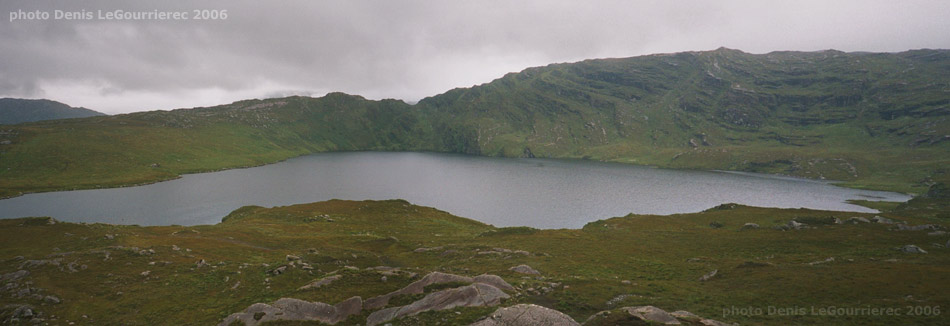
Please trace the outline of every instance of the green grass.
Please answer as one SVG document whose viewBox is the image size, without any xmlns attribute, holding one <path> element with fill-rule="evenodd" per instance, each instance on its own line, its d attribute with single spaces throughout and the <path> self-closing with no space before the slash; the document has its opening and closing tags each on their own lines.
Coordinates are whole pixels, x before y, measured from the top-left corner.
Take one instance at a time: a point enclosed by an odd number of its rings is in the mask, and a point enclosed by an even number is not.
<svg viewBox="0 0 950 326">
<path fill-rule="evenodd" d="M 29 267 L 31 286 L 64 299 L 63 304 L 51 305 L 0 295 L 0 304 L 31 303 L 46 316 L 56 315 L 58 324 L 66 320 L 100 324 L 150 325 L 213 324 L 255 302 L 271 302 L 283 296 L 332 303 L 357 295 L 367 298 L 399 289 L 433 270 L 472 276 L 484 273 L 498 274 L 520 289 L 562 283 L 547 294 L 516 296 L 503 304 L 534 303 L 558 309 L 580 321 L 597 312 L 624 306 L 650 304 L 670 311 L 685 310 L 721 321 L 766 325 L 809 324 L 938 324 L 944 319 L 938 316 L 846 317 L 811 316 L 722 316 L 723 307 L 864 307 L 947 306 L 950 302 L 950 249 L 933 247 L 930 242 L 945 242 L 947 237 L 932 237 L 923 232 L 899 232 L 878 224 L 840 225 L 816 223 L 832 217 L 874 216 L 870 214 L 728 206 L 700 213 L 665 216 L 633 215 L 590 223 L 580 230 L 538 230 L 523 228 L 496 228 L 434 209 L 397 201 L 334 201 L 272 208 L 242 207 L 221 224 L 189 227 L 175 226 L 148 227 L 59 223 L 47 226 L 45 219 L 0 220 L 0 273 L 14 272 L 24 260 L 63 257 L 62 266 Z M 462 309 L 456 311 L 434 312 L 399 321 L 395 325 L 467 324 L 490 312 L 491 308 Z M 296 267 L 277 277 L 266 272 L 285 262 L 286 254 L 298 255 L 316 268 L 312 274 Z M 878 215 L 915 224 L 936 223 L 948 227 L 944 220 L 897 211 Z M 344 276 L 338 281 L 317 290 L 300 291 L 296 288 L 334 272 Z M 404 273 L 381 281 L 381 274 L 365 268 L 386 265 L 419 274 L 413 278 Z M 818 228 L 795 231 L 769 229 L 793 219 L 814 223 Z M 541 271 L 543 279 L 525 278 L 507 268 L 525 263 Z M 527 251 L 531 254 L 479 255 L 474 251 L 496 247 Z M 892 248 L 912 243 L 928 250 L 928 254 L 903 254 Z M 457 253 L 444 255 L 442 251 L 412 252 L 415 248 L 439 246 Z M 699 277 L 716 268 L 720 274 L 709 282 L 698 282 Z M 140 255 L 137 251 L 114 246 L 154 249 L 155 255 Z M 369 311 L 345 321 L 346 325 L 362 323 Z M 740 226 L 749 222 L 758 223 L 762 229 L 739 231 Z M 72 262 L 88 268 L 71 273 L 64 265 Z M 611 307 L 606 302 L 625 293 L 630 296 Z M 194 270 L 198 259 L 204 259 L 211 265 Z M 334 222 L 310 218 L 326 214 L 334 217 Z M 714 220 L 726 225 L 718 230 L 707 226 Z M 832 257 L 834 262 L 808 264 Z M 104 251 L 110 252 L 110 260 L 104 260 Z M 148 278 L 139 274 L 151 270 Z"/>
</svg>

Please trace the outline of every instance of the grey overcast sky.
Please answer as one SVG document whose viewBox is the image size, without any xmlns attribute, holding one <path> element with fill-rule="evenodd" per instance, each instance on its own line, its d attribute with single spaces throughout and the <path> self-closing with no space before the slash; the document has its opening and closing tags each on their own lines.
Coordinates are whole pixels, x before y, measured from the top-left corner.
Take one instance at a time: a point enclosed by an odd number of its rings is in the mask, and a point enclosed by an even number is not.
<svg viewBox="0 0 950 326">
<path fill-rule="evenodd" d="M 476 85 L 528 67 L 593 58 L 634 56 L 656 53 L 710 50 L 723 46 L 753 53 L 787 50 L 809 51 L 824 50 L 895 52 L 923 48 L 950 48 L 950 1 L 896 0 L 694 1 L 570 1 L 552 0 L 402 1 L 85 1 L 3 0 L 0 7 L 0 97 L 46 98 L 110 113 L 216 105 L 243 99 L 298 95 L 321 96 L 327 92 L 340 91 L 373 99 L 396 98 L 411 102 L 455 88 Z M 106 20 L 99 16 L 103 14 L 125 11 L 185 11 L 190 20 Z M 227 19 L 196 20 L 194 10 L 227 10 Z M 84 13 L 87 19 L 63 19 L 56 11 Z"/>
</svg>

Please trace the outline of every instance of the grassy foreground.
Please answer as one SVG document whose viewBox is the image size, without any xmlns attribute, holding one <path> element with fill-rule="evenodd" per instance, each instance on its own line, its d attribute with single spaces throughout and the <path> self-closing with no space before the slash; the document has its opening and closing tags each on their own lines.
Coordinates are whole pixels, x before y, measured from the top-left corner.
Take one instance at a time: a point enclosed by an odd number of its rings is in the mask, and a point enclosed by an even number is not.
<svg viewBox="0 0 950 326">
<path fill-rule="evenodd" d="M 217 225 L 144 227 L 97 224 L 50 223 L 49 218 L 0 219 L 0 308 L 0 320 L 11 317 L 10 304 L 29 304 L 48 324 L 109 325 L 212 325 L 254 303 L 289 297 L 334 304 L 355 295 L 367 298 L 399 289 L 429 272 L 440 271 L 470 276 L 486 273 L 500 275 L 521 292 L 500 304 L 534 303 L 562 311 L 580 322 L 599 311 L 637 305 L 653 305 L 670 311 L 685 310 L 725 322 L 752 325 L 820 324 L 825 325 L 921 325 L 945 323 L 950 303 L 950 252 L 947 235 L 928 235 L 928 231 L 894 231 L 894 225 L 872 223 L 832 224 L 833 218 L 874 217 L 867 214 L 725 205 L 700 213 L 664 216 L 633 215 L 593 222 L 578 230 L 539 230 L 527 228 L 499 228 L 399 200 L 382 201 L 332 201 L 272 208 L 244 207 L 233 212 Z M 465 325 L 495 310 L 491 308 L 464 308 L 428 313 L 392 322 L 396 325 Z M 947 220 L 897 209 L 879 215 L 913 225 L 938 224 L 945 229 Z M 843 316 L 821 315 L 827 307 L 893 309 L 898 315 L 880 316 L 858 312 Z M 268 272 L 285 262 L 286 255 L 296 255 L 315 269 L 291 268 L 279 276 Z M 332 273 L 343 275 L 338 281 L 315 290 L 297 290 L 301 286 Z M 795 218 L 813 227 L 786 231 L 772 229 Z M 526 263 L 542 273 L 530 278 L 507 269 Z M 382 279 L 375 266 L 397 267 L 407 272 Z M 893 248 L 915 244 L 929 253 L 904 253 Z M 368 310 L 340 324 L 364 324 Z M 714 269 L 719 274 L 704 283 L 697 279 Z M 759 229 L 739 230 L 749 222 L 761 225 Z M 30 272 L 22 277 L 7 276 L 20 270 Z"/>
</svg>

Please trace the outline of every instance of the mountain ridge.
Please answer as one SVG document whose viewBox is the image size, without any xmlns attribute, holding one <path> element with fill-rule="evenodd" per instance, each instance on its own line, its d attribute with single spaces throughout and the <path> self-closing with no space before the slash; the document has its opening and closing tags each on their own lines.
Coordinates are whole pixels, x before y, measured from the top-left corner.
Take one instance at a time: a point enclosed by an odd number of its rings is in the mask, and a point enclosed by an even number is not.
<svg viewBox="0 0 950 326">
<path fill-rule="evenodd" d="M 0 98 L 0 124 L 14 124 L 37 121 L 61 119 L 80 118 L 94 116 L 101 116 L 106 114 L 81 107 L 73 107 L 53 100 L 39 99 Z"/>
<path fill-rule="evenodd" d="M 750 54 L 726 48 L 713 51 L 672 53 L 625 58 L 596 59 L 534 67 L 468 88 L 458 88 L 422 99 L 414 106 L 396 99 L 368 100 L 360 96 L 334 92 L 318 98 L 302 97 L 245 100 L 213 107 L 143 112 L 72 120 L 39 122 L 10 129 L 17 137 L 0 135 L 10 143 L 0 146 L 0 192 L 7 196 L 25 192 L 134 184 L 174 178 L 181 174 L 261 164 L 315 152 L 365 150 L 452 152 L 505 157 L 547 157 L 589 159 L 676 168 L 736 170 L 846 181 L 848 186 L 923 193 L 950 159 L 950 50 L 916 50 L 897 53 L 781 52 Z M 104 163 L 96 157 L 117 157 Z"/>
</svg>

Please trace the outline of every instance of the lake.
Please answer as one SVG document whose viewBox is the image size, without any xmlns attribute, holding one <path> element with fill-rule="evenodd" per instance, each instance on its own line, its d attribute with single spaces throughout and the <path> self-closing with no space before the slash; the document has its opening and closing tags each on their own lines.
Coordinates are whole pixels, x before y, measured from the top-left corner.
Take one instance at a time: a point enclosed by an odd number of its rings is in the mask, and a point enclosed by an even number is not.
<svg viewBox="0 0 950 326">
<path fill-rule="evenodd" d="M 762 207 L 804 208 L 861 212 L 876 212 L 867 208 L 846 203 L 848 199 L 906 201 L 911 197 L 897 193 L 849 189 L 833 186 L 829 182 L 767 175 L 710 171 L 672 170 L 622 164 L 575 160 L 498 158 L 432 153 L 396 152 L 346 152 L 309 155 L 266 166 L 187 175 L 175 180 L 133 187 L 30 194 L 0 201 L 0 218 L 32 216 L 50 216 L 63 221 L 150 225 L 182 225 L 215 224 L 231 211 L 245 205 L 280 206 L 334 199 L 360 200 L 405 199 L 414 204 L 434 207 L 461 216 L 498 226 L 529 226 L 539 228 L 579 228 L 592 221 L 634 213 L 643 214 L 667 214 L 696 212 L 729 202 Z"/>
</svg>

